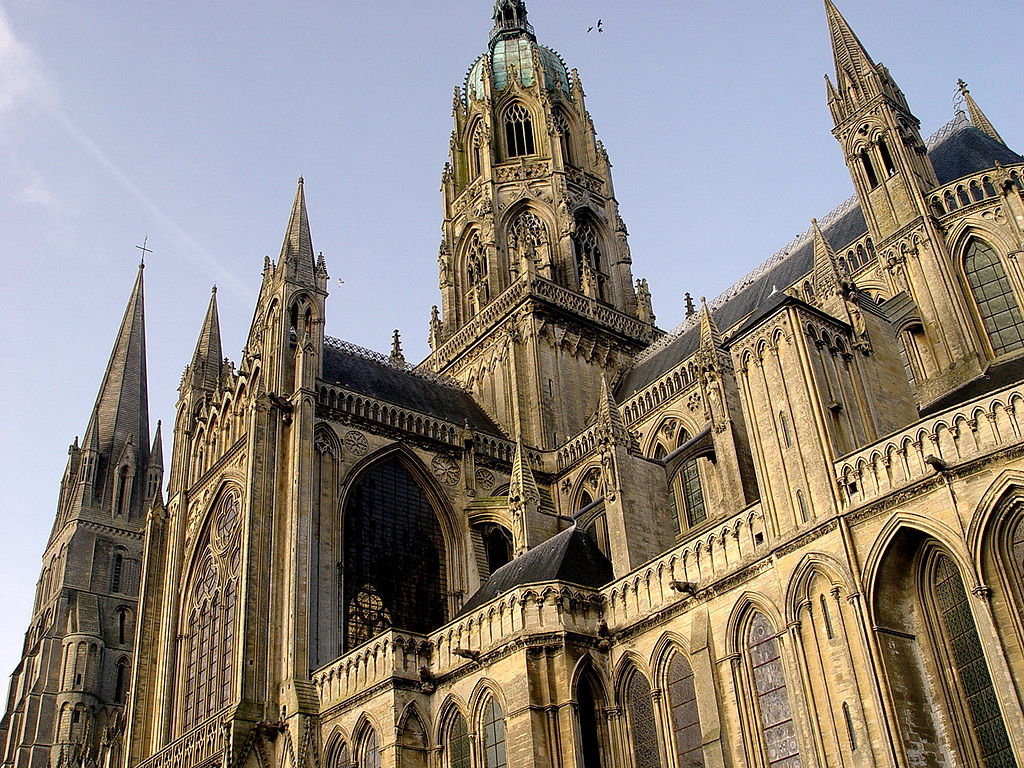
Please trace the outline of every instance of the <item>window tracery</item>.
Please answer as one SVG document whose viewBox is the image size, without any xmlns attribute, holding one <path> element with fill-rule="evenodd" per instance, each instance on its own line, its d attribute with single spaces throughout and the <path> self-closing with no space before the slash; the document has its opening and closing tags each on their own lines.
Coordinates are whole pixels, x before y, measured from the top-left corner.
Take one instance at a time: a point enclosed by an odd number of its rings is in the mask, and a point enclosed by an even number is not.
<svg viewBox="0 0 1024 768">
<path fill-rule="evenodd" d="M 470 295 L 470 301 L 473 313 L 477 311 L 488 302 L 490 297 L 489 280 L 489 266 L 487 252 L 481 241 L 479 233 L 474 233 L 467 251 L 466 262 L 467 279 Z"/>
<path fill-rule="evenodd" d="M 482 727 L 483 737 L 484 768 L 508 768 L 504 714 L 496 699 L 491 697 L 484 708 Z"/>
<path fill-rule="evenodd" d="M 467 722 L 461 713 L 456 712 L 452 717 L 449 725 L 447 739 L 447 747 L 448 757 L 447 768 L 471 768 L 471 758 Z"/>
<path fill-rule="evenodd" d="M 1007 274 L 997 253 L 989 244 L 974 237 L 968 244 L 964 259 L 964 269 L 986 332 L 994 352 L 997 356 L 1024 348 L 1024 318 Z"/>
<path fill-rule="evenodd" d="M 505 131 L 507 152 L 509 158 L 535 154 L 535 147 L 532 118 L 530 113 L 522 104 L 517 102 L 508 109 L 505 116 Z"/>
<path fill-rule="evenodd" d="M 552 112 L 552 122 L 559 136 L 559 141 L 562 152 L 562 157 L 565 165 L 575 165 L 571 143 L 572 139 L 569 125 L 565 115 L 557 109 Z"/>
<path fill-rule="evenodd" d="M 398 458 L 391 458 L 369 469 L 354 485 L 345 506 L 344 528 L 345 558 L 342 565 L 344 617 L 344 650 L 349 650 L 389 627 L 427 634 L 446 621 L 447 588 L 445 543 L 437 516 L 421 487 Z"/>
<path fill-rule="evenodd" d="M 635 768 L 661 768 L 661 762 L 650 685 L 642 674 L 634 670 L 626 684 L 624 708 L 627 714 Z"/>
<path fill-rule="evenodd" d="M 524 264 L 530 261 L 537 264 L 538 258 L 538 251 L 545 239 L 545 232 L 544 225 L 532 211 L 524 211 L 513 222 L 509 229 L 508 236 L 509 245 L 518 257 L 513 263 L 519 262 Z"/>
<path fill-rule="evenodd" d="M 681 653 L 675 652 L 667 668 L 667 688 L 670 716 L 675 744 L 678 768 L 703 768 L 705 762 L 702 744 L 702 735 L 692 669 Z"/>
<path fill-rule="evenodd" d="M 576 261 L 577 273 L 579 277 L 581 291 L 603 300 L 605 296 L 605 286 L 607 275 L 604 270 L 603 256 L 597 231 L 595 225 L 587 219 L 582 218 L 577 220 L 572 239 Z"/>
</svg>

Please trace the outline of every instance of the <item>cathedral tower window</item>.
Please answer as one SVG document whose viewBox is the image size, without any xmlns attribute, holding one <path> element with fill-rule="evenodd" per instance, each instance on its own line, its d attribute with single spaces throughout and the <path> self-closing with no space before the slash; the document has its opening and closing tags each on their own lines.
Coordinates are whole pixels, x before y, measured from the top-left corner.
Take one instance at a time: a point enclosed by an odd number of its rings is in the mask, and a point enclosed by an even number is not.
<svg viewBox="0 0 1024 768">
<path fill-rule="evenodd" d="M 932 559 L 929 577 L 933 605 L 939 619 L 936 634 L 940 635 L 940 644 L 948 658 L 948 666 L 940 663 L 941 667 L 953 670 L 957 690 L 950 698 L 963 702 L 974 739 L 973 744 L 982 765 L 988 768 L 1014 765 L 1014 760 L 1007 733 L 963 582 L 958 569 L 947 554 L 939 552 Z"/>
<path fill-rule="evenodd" d="M 572 149 L 572 138 L 570 128 L 564 114 L 559 110 L 555 110 L 552 115 L 552 122 L 559 135 L 559 142 L 562 154 L 563 161 L 565 165 L 575 165 Z"/>
<path fill-rule="evenodd" d="M 529 111 L 521 104 L 516 102 L 506 111 L 504 123 L 507 154 L 509 158 L 535 154 L 535 145 L 532 118 Z"/>
<path fill-rule="evenodd" d="M 398 457 L 383 461 L 370 469 L 355 483 L 345 505 L 344 530 L 345 552 L 343 563 L 344 649 L 348 651 L 389 627 L 427 634 L 446 621 L 447 588 L 445 543 L 438 519 L 424 491 Z"/>
<path fill-rule="evenodd" d="M 488 254 L 480 239 L 479 234 L 475 233 L 472 238 L 466 256 L 466 268 L 467 282 L 470 293 L 470 302 L 471 310 L 470 315 L 474 314 L 488 302 L 490 297 Z"/>
<path fill-rule="evenodd" d="M 501 707 L 495 698 L 490 697 L 483 709 L 482 731 L 483 739 L 484 768 L 508 768 L 504 714 Z"/>
<path fill-rule="evenodd" d="M 125 558 L 122 551 L 115 551 L 112 558 L 110 585 L 110 592 L 121 592 L 122 590 Z"/>
<path fill-rule="evenodd" d="M 624 710 L 627 716 L 630 743 L 634 759 L 634 768 L 661 768 L 660 751 L 650 686 L 646 678 L 638 671 L 632 669 L 624 688 Z"/>
<path fill-rule="evenodd" d="M 509 228 L 508 233 L 508 244 L 515 254 L 516 258 L 513 263 L 525 268 L 529 263 L 538 264 L 538 251 L 545 239 L 545 231 L 544 226 L 538 217 L 530 211 L 525 211 L 518 215 Z"/>
<path fill-rule="evenodd" d="M 707 513 L 698 463 L 699 459 L 691 459 L 684 464 L 680 471 L 682 497 L 687 525 L 693 527 L 707 520 Z M 679 440 L 681 444 L 689 441 L 690 437 L 685 431 L 681 429 Z"/>
<path fill-rule="evenodd" d="M 878 177 L 872 160 L 870 154 L 866 148 L 860 152 L 860 157 L 863 169 L 870 188 L 873 189 L 877 187 L 879 183 Z"/>
<path fill-rule="evenodd" d="M 746 641 L 749 677 L 755 694 L 754 707 L 757 724 L 766 765 L 775 768 L 798 768 L 801 764 L 793 715 L 776 633 L 771 623 L 764 614 L 755 611 L 749 622 Z"/>
<path fill-rule="evenodd" d="M 130 676 L 130 664 L 127 658 L 123 657 L 118 662 L 116 668 L 115 691 L 114 699 L 115 703 L 125 703 Z"/>
<path fill-rule="evenodd" d="M 448 759 L 445 768 L 471 768 L 471 761 L 470 742 L 466 720 L 462 714 L 455 711 L 449 722 L 446 743 L 447 757 Z"/>
<path fill-rule="evenodd" d="M 114 503 L 114 515 L 128 516 L 130 511 L 131 478 L 130 471 L 128 466 L 121 466 L 117 473 L 117 480 Z"/>
<path fill-rule="evenodd" d="M 896 174 L 896 167 L 886 142 L 884 139 L 879 141 L 879 150 L 882 161 L 882 165 L 888 177 Z"/>
<path fill-rule="evenodd" d="M 489 573 L 493 573 L 512 560 L 512 535 L 503 527 L 492 523 L 482 531 L 483 540 L 486 554 Z"/>
<path fill-rule="evenodd" d="M 964 269 L 986 333 L 996 356 L 1016 351 L 1024 347 L 1024 318 L 1007 274 L 998 255 L 988 243 L 973 237 L 967 245 L 964 261 Z"/>
<path fill-rule="evenodd" d="M 608 277 L 604 271 L 603 256 L 597 231 L 595 226 L 588 218 L 579 218 L 576 223 L 576 231 L 572 238 L 573 242 L 580 290 L 601 299 L 605 299 L 605 283 Z"/>
<path fill-rule="evenodd" d="M 705 764 L 702 742 L 702 735 L 692 669 L 682 653 L 674 652 L 667 668 L 667 688 L 669 708 L 678 766 L 686 766 L 690 768 L 702 768 Z"/>
</svg>

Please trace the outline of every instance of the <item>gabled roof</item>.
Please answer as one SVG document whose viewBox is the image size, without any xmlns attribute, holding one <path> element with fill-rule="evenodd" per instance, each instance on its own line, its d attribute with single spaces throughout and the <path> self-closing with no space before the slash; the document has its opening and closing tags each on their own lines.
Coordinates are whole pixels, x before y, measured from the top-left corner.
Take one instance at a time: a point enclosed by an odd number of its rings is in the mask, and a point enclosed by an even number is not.
<svg viewBox="0 0 1024 768">
<path fill-rule="evenodd" d="M 466 424 L 473 429 L 503 438 L 501 431 L 469 394 L 458 386 L 427 375 L 388 363 L 385 357 L 344 342 L 328 339 L 324 346 L 322 378 L 326 381 L 392 404 L 461 425 Z"/>
<path fill-rule="evenodd" d="M 784 299 L 779 294 L 810 272 L 813 266 L 813 240 L 810 230 L 710 303 L 717 326 L 724 332 L 733 329 L 756 313 L 763 315 L 765 310 Z M 1009 164 L 1024 162 L 1024 158 L 969 123 L 961 112 L 955 119 L 928 140 L 929 152 L 940 185 L 994 167 L 996 163 Z M 667 373 L 696 351 L 699 340 L 699 325 L 691 318 L 640 353 L 616 387 L 617 401 L 622 402 Z M 825 217 L 820 225 L 827 242 L 838 252 L 867 233 L 867 227 L 860 206 L 854 197 Z"/>
<path fill-rule="evenodd" d="M 551 582 L 563 582 L 597 589 L 613 579 L 612 564 L 587 535 L 574 526 L 554 536 L 496 570 L 478 591 L 467 600 L 458 615 L 464 615 L 478 608 L 498 596 L 516 587 L 528 584 Z"/>
</svg>

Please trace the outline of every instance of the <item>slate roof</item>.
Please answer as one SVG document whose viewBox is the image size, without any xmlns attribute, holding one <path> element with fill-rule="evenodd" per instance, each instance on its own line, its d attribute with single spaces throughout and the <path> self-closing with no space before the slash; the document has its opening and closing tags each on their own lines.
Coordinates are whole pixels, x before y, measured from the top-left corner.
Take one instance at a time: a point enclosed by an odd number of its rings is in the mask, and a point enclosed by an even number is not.
<svg viewBox="0 0 1024 768">
<path fill-rule="evenodd" d="M 610 582 L 613 577 L 612 564 L 585 533 L 573 526 L 530 550 L 495 571 L 478 591 L 468 599 L 459 612 L 460 616 L 475 610 L 496 597 L 516 587 L 529 584 L 559 581 L 586 587 L 598 588 Z"/>
<path fill-rule="evenodd" d="M 756 311 L 761 316 L 785 300 L 784 290 L 810 272 L 813 265 L 813 240 L 809 232 L 797 239 L 792 250 L 780 252 L 733 288 L 711 303 L 712 314 L 718 327 L 724 332 L 751 318 Z M 997 162 L 1007 164 L 1024 162 L 1024 158 L 970 124 L 964 116 L 959 116 L 929 140 L 929 153 L 940 185 L 995 166 Z M 616 400 L 622 402 L 665 374 L 696 351 L 699 343 L 699 324 L 694 316 L 641 353 L 616 386 Z M 823 220 L 823 235 L 837 253 L 868 232 L 860 205 L 851 199 Z"/>
<path fill-rule="evenodd" d="M 504 437 L 501 431 L 467 392 L 452 384 L 401 368 L 375 358 L 376 353 L 345 344 L 346 350 L 328 343 L 324 347 L 324 354 L 322 378 L 326 381 L 392 404 L 461 425 L 468 423 L 470 428 L 499 437 Z"/>
</svg>

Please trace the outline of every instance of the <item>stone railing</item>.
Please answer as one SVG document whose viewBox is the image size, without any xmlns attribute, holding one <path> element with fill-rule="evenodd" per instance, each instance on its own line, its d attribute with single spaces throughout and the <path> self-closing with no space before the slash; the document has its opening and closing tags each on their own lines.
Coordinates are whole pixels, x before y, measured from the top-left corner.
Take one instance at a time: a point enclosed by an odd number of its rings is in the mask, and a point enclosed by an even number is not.
<svg viewBox="0 0 1024 768">
<path fill-rule="evenodd" d="M 1017 412 L 1024 401 L 1024 386 L 1014 385 L 947 410 L 842 458 L 833 465 L 847 507 L 856 506 L 883 496 L 940 472 L 944 472 L 961 463 L 1021 442 L 1021 426 Z"/>
<path fill-rule="evenodd" d="M 352 391 L 334 385 L 320 384 L 318 388 L 318 405 L 337 410 L 342 413 L 452 445 L 459 445 L 463 427 L 454 423 L 445 421 Z"/>
<path fill-rule="evenodd" d="M 563 446 L 557 450 L 557 469 L 560 471 L 574 464 L 590 454 L 597 445 L 597 425 L 591 425 L 569 441 Z"/>
<path fill-rule="evenodd" d="M 419 366 L 417 370 L 440 371 L 468 346 L 482 336 L 486 330 L 506 316 L 519 302 L 531 296 L 544 300 L 565 310 L 590 319 L 627 337 L 644 342 L 651 342 L 659 332 L 652 326 L 585 295 L 565 288 L 541 276 L 525 274 L 510 285 L 476 315 L 435 350 Z"/>
<path fill-rule="evenodd" d="M 162 748 L 151 757 L 139 763 L 138 768 L 191 768 L 218 757 L 223 754 L 226 745 L 221 715 L 218 713 L 193 730 Z"/>
<path fill-rule="evenodd" d="M 312 680 L 318 691 L 322 710 L 342 702 L 379 684 L 397 678 L 420 680 L 420 668 L 429 668 L 431 653 L 431 644 L 425 636 L 407 632 L 387 631 L 316 671 L 312 674 Z"/>
<path fill-rule="evenodd" d="M 761 505 L 757 503 L 728 518 L 711 522 L 695 531 L 693 536 L 680 545 L 601 590 L 605 598 L 604 615 L 611 632 L 623 629 L 643 618 L 676 602 L 684 595 L 715 588 L 715 584 L 766 553 L 768 544 Z"/>
<path fill-rule="evenodd" d="M 996 201 L 1002 197 L 999 191 L 1000 177 L 1012 181 L 1020 194 L 1024 192 L 1024 163 L 1003 166 L 1002 172 L 992 169 L 959 179 L 935 190 L 929 194 L 929 204 L 935 216 L 942 217 L 977 204 Z"/>
</svg>

